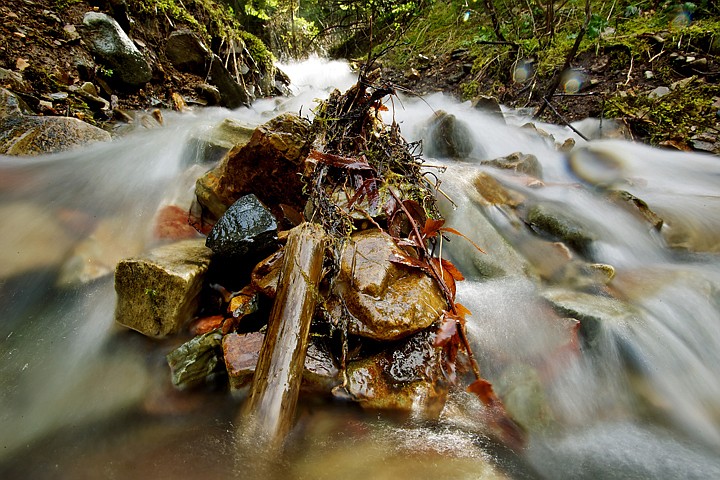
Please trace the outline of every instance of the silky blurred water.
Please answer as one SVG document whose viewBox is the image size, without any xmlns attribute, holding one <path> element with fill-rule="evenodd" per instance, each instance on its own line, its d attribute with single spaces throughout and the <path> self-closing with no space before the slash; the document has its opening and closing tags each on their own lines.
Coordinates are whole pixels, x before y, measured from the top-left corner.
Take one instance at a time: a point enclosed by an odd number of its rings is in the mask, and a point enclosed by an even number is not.
<svg viewBox="0 0 720 480">
<path fill-rule="evenodd" d="M 530 119 L 506 110 L 506 122 L 439 93 L 421 99 L 401 96 L 388 105 L 385 121 L 396 120 L 407 139 L 429 141 L 424 123 L 442 109 L 468 125 L 473 146 L 469 160 L 427 158 L 445 193 L 441 206 L 450 226 L 464 233 L 488 253 L 482 254 L 457 237 L 442 247 L 468 278 L 458 284 L 458 300 L 472 312 L 467 325 L 481 369 L 530 433 L 527 450 L 516 454 L 496 445 L 483 425 L 481 407 L 462 395 L 451 399 L 437 424 L 397 421 L 392 415 L 363 413 L 346 404 L 312 403 L 303 406 L 286 455 L 272 460 L 237 459 L 233 421 L 240 402 L 221 392 L 173 393 L 163 355 L 178 342 L 155 343 L 114 326 L 113 262 L 153 246 L 152 219 L 168 196 L 189 198 L 194 178 L 210 167 L 188 145 L 228 117 L 255 126 L 285 110 L 311 117 L 315 99 L 326 97 L 333 86 L 347 88 L 357 79 L 345 63 L 314 60 L 284 67 L 294 80 L 292 98 L 257 101 L 249 110 L 206 109 L 180 114 L 165 111 L 165 125 L 151 130 L 140 128 L 116 140 L 65 153 L 34 158 L 0 157 L 0 211 L 4 227 L 0 242 L 0 477 L 5 478 L 217 478 L 221 476 L 283 478 L 438 478 L 714 478 L 720 474 L 720 264 L 715 246 L 720 244 L 720 164 L 717 157 L 665 151 L 621 141 L 598 140 L 587 144 L 569 129 L 539 124 L 554 140 L 521 126 Z M 550 240 L 538 236 L 507 208 L 479 203 L 474 181 L 484 171 L 532 204 L 551 205 L 594 236 L 588 251 L 567 260 Z M 615 322 L 602 322 L 590 343 L 573 345 L 575 321 L 561 318 L 544 298 L 556 290 L 599 296 L 625 308 Z M 516 151 L 535 155 L 543 168 L 542 185 L 481 163 Z M 608 187 L 629 191 L 667 221 L 661 232 L 603 195 Z M 100 253 L 94 279 L 86 283 L 67 281 L 67 272 L 75 270 L 80 246 Z M 593 263 L 611 265 L 616 275 L 608 284 L 574 273 Z M 578 143 L 570 156 L 555 147 L 570 137 Z"/>
</svg>

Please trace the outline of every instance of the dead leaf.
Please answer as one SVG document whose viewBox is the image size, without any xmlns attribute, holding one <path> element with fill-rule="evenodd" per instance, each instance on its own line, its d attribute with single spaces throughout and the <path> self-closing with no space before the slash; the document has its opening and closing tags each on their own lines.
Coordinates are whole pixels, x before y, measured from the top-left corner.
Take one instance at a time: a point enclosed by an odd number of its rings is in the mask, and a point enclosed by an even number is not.
<svg viewBox="0 0 720 480">
<path fill-rule="evenodd" d="M 16 61 L 16 69 L 20 71 L 24 71 L 26 69 L 30 66 L 30 64 L 27 59 L 22 58 L 18 57 Z"/>
</svg>

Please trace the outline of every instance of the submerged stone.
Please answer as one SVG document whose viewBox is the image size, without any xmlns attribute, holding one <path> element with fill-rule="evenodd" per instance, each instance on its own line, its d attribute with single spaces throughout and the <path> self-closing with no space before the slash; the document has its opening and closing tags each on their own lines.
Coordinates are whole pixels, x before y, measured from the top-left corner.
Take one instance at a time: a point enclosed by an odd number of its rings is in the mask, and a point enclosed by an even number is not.
<svg viewBox="0 0 720 480">
<path fill-rule="evenodd" d="M 470 129 L 466 124 L 454 116 L 443 111 L 440 111 L 435 113 L 426 128 L 427 147 L 426 152 L 427 156 L 436 157 L 467 158 L 473 149 L 472 136 Z"/>
<path fill-rule="evenodd" d="M 251 194 L 240 198 L 230 207 L 215 225 L 208 236 L 206 242 L 206 246 L 212 249 L 214 253 L 226 257 L 240 257 L 250 254 L 261 255 L 276 244 L 277 238 L 277 224 L 273 215 L 258 199 L 255 195 Z"/>
<path fill-rule="evenodd" d="M 447 309 L 446 301 L 435 281 L 421 270 L 393 263 L 389 260 L 392 255 L 404 255 L 403 251 L 396 246 L 391 236 L 376 229 L 360 231 L 353 235 L 342 255 L 340 271 L 335 282 L 334 293 L 336 297 L 330 300 L 331 313 L 341 319 L 344 308 L 349 316 L 348 329 L 350 333 L 379 340 L 397 340 L 426 328 L 439 318 L 443 310 Z"/>
<path fill-rule="evenodd" d="M 482 162 L 482 164 L 504 169 L 512 170 L 518 173 L 529 175 L 538 179 L 542 179 L 542 167 L 536 156 L 531 154 L 526 154 L 519 152 L 515 152 L 509 155 L 492 160 Z"/>
<path fill-rule="evenodd" d="M 219 330 L 214 330 L 205 334 L 197 336 L 182 345 L 168 354 L 166 358 L 171 370 L 172 381 L 175 386 L 181 389 L 193 388 L 203 385 L 214 375 L 223 371 L 223 363 L 220 358 L 220 349 L 223 336 Z"/>
<path fill-rule="evenodd" d="M 588 255 L 592 243 L 595 239 L 593 235 L 584 228 L 579 222 L 560 212 L 560 207 L 556 208 L 552 206 L 544 204 L 537 204 L 529 208 L 526 217 L 527 222 L 531 225 L 533 229 L 554 239 L 562 241 L 582 255 Z"/>
<path fill-rule="evenodd" d="M 202 239 L 187 240 L 156 248 L 142 257 L 126 259 L 118 263 L 115 272 L 115 289 L 117 293 L 117 304 L 114 317 L 118 323 L 152 337 L 164 337 L 178 332 L 191 318 L 196 311 L 204 277 L 209 265 L 212 252 L 204 246 Z"/>
<path fill-rule="evenodd" d="M 640 314 L 629 304 L 614 298 L 562 289 L 550 289 L 541 294 L 553 307 L 559 315 L 574 318 L 580 321 L 580 333 L 589 345 L 594 345 L 602 331 L 612 329 L 621 331 L 632 325 L 638 326 L 640 319 Z"/>
</svg>

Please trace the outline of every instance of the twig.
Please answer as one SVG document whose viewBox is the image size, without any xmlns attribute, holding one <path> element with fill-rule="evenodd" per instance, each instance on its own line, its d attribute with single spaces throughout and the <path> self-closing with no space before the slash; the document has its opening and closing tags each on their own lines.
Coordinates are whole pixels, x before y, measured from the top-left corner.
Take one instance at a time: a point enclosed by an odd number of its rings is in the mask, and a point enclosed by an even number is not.
<svg viewBox="0 0 720 480">
<path fill-rule="evenodd" d="M 589 141 L 590 140 L 586 137 L 579 131 L 568 122 L 550 103 L 547 98 L 542 98 L 547 105 L 558 118 L 562 121 L 564 125 L 568 127 L 585 141 Z"/>
<path fill-rule="evenodd" d="M 627 76 L 624 85 L 628 85 L 628 84 L 630 81 L 634 63 L 634 58 L 631 54 L 631 61 Z"/>
<path fill-rule="evenodd" d="M 585 20 L 579 31 L 574 43 L 566 58 L 562 69 L 558 72 L 543 98 L 545 101 L 539 108 L 537 113 L 532 117 L 536 119 L 540 118 L 545 109 L 550 103 L 546 100 L 552 97 L 561 82 L 561 74 L 568 69 L 575 56 L 589 24 L 591 16 L 590 9 L 590 0 L 586 0 L 585 7 Z"/>
</svg>

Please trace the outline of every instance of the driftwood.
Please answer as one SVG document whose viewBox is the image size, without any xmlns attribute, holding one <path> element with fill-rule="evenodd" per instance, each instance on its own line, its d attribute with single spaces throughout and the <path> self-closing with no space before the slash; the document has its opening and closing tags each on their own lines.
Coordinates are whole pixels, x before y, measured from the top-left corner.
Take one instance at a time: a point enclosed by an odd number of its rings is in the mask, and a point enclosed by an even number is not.
<svg viewBox="0 0 720 480">
<path fill-rule="evenodd" d="M 288 238 L 275 301 L 271 312 L 267 331 L 254 375 L 251 392 L 243 412 L 243 436 L 257 446 L 274 448 L 279 447 L 292 426 L 302 376 L 310 326 L 318 298 L 318 285 L 322 276 L 322 269 L 327 236 L 321 226 L 311 223 L 304 223 L 291 231 Z"/>
</svg>

